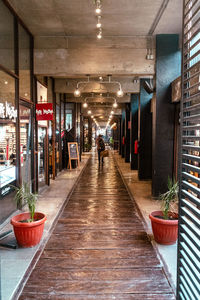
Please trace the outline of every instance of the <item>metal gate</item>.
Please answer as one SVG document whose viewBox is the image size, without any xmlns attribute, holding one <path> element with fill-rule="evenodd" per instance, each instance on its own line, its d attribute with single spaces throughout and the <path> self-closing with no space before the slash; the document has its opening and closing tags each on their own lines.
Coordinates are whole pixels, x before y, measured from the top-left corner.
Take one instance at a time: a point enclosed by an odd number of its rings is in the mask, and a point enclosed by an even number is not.
<svg viewBox="0 0 200 300">
<path fill-rule="evenodd" d="M 184 0 L 183 25 L 183 41 L 182 76 L 182 91 L 181 116 L 181 171 L 180 194 L 179 217 L 178 261 L 177 288 L 177 299 L 192 300 L 200 300 L 200 0 Z"/>
</svg>

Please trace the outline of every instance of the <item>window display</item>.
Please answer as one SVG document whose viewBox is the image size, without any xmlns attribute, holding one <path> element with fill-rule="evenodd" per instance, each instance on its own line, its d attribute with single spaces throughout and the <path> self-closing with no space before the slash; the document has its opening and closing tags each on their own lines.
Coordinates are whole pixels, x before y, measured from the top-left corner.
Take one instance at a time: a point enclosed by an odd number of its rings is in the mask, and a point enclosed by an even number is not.
<svg viewBox="0 0 200 300">
<path fill-rule="evenodd" d="M 22 180 L 25 182 L 31 182 L 31 111 L 28 107 L 20 105 L 20 145 L 21 165 L 21 170 Z"/>
<path fill-rule="evenodd" d="M 10 185 L 15 184 L 16 176 L 16 122 L 17 112 L 15 108 L 15 81 L 13 78 L 1 71 L 0 72 L 0 198 L 1 198 L 8 194 L 12 189 Z"/>
<path fill-rule="evenodd" d="M 47 128 L 43 127 L 38 127 L 38 184 L 40 188 L 46 184 L 46 160 L 47 152 L 46 154 L 47 148 L 47 136 L 46 131 L 47 133 Z"/>
</svg>

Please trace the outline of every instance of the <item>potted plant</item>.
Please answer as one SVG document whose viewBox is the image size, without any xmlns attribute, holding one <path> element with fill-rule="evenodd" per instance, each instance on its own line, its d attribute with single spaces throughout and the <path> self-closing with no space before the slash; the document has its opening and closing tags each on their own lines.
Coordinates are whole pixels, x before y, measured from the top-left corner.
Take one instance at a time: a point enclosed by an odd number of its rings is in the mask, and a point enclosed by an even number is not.
<svg viewBox="0 0 200 300">
<path fill-rule="evenodd" d="M 25 183 L 20 187 L 15 187 L 16 191 L 15 200 L 18 208 L 22 208 L 26 203 L 30 212 L 25 212 L 12 217 L 11 222 L 13 226 L 14 231 L 16 239 L 19 245 L 23 247 L 32 247 L 38 244 L 41 239 L 43 234 L 44 224 L 46 220 L 46 216 L 42 213 L 38 212 L 35 212 L 35 208 L 38 195 L 30 191 L 30 184 Z"/>
<path fill-rule="evenodd" d="M 178 195 L 178 189 L 179 191 L 178 183 L 173 179 L 168 178 L 168 190 L 167 192 L 160 195 L 160 199 L 162 200 L 162 210 L 160 211 L 155 211 L 150 214 L 149 217 L 151 220 L 152 229 L 154 236 L 155 241 L 160 244 L 166 245 L 170 245 L 175 243 L 177 239 L 178 233 L 178 215 L 177 211 Z"/>
</svg>

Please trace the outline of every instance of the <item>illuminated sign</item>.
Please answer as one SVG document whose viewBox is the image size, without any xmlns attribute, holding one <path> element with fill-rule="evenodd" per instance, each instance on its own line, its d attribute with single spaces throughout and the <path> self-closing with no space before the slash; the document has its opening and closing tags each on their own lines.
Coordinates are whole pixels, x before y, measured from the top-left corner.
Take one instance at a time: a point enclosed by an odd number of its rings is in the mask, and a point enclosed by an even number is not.
<svg viewBox="0 0 200 300">
<path fill-rule="evenodd" d="M 0 118 L 5 119 L 16 119 L 17 117 L 17 111 L 14 106 L 13 107 L 10 103 L 6 102 L 7 103 L 0 103 Z"/>
<path fill-rule="evenodd" d="M 36 104 L 36 119 L 37 121 L 46 120 L 53 120 L 53 104 L 51 103 L 46 103 L 42 104 Z"/>
</svg>

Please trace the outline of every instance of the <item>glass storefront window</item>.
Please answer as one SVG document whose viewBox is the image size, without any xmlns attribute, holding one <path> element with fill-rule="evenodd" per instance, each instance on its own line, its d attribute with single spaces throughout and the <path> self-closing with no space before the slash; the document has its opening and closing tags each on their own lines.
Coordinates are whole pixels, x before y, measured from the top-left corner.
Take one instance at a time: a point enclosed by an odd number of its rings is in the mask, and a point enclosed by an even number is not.
<svg viewBox="0 0 200 300">
<path fill-rule="evenodd" d="M 65 103 L 61 102 L 61 131 L 62 133 L 65 128 L 63 127 L 65 127 L 64 120 L 64 104 Z"/>
<path fill-rule="evenodd" d="M 66 122 L 65 127 L 66 125 L 66 130 L 69 131 L 72 129 L 72 110 L 66 110 Z"/>
<path fill-rule="evenodd" d="M 19 90 L 20 98 L 30 99 L 30 37 L 29 35 L 23 27 L 19 24 Z"/>
<path fill-rule="evenodd" d="M 15 185 L 16 179 L 16 122 L 17 112 L 15 109 L 15 79 L 9 76 L 5 72 L 0 71 L 0 201 L 0 222 L 4 220 L 9 214 L 15 210 L 16 206 L 13 200 L 12 189 L 13 191 L 12 185 Z"/>
<path fill-rule="evenodd" d="M 8 8 L 4 5 L 3 1 L 0 1 L 0 52 L 0 64 L 2 65 L 9 70 L 14 72 L 14 18 Z"/>
<path fill-rule="evenodd" d="M 21 167 L 22 181 L 25 182 L 30 183 L 31 181 L 31 109 L 25 106 L 21 105 L 20 106 L 20 155 Z"/>
<path fill-rule="evenodd" d="M 38 128 L 38 184 L 40 188 L 46 184 L 46 168 L 47 150 L 47 127 L 43 127 L 39 125 Z"/>
<path fill-rule="evenodd" d="M 60 121 L 60 108 L 57 104 L 56 107 L 56 167 L 59 168 L 59 144 L 60 128 L 59 129 Z"/>
</svg>

